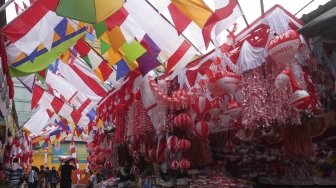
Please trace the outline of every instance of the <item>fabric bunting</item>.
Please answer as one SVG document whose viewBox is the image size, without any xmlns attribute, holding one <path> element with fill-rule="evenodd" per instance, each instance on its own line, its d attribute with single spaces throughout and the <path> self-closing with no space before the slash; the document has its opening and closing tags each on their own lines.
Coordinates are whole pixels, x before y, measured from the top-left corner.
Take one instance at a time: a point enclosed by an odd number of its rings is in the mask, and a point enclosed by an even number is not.
<svg viewBox="0 0 336 188">
<path fill-rule="evenodd" d="M 110 76 L 113 70 L 112 69 L 108 64 L 106 60 L 105 60 L 94 50 L 83 40 L 81 39 L 79 40 L 78 40 L 74 47 L 79 53 L 83 59 L 87 62 L 98 77 L 99 78 L 103 81 L 106 81 Z"/>
<path fill-rule="evenodd" d="M 49 115 L 46 108 L 41 108 L 40 109 L 36 111 L 34 115 L 22 126 L 27 129 L 34 135 L 38 135 L 42 130 L 42 129 L 55 120 L 55 116 L 52 114 Z"/>
<path fill-rule="evenodd" d="M 79 125 L 83 127 L 87 127 L 88 123 L 90 122 L 88 117 L 86 115 L 82 115 L 79 111 L 75 110 L 69 105 L 63 101 L 61 99 L 54 96 L 43 89 L 39 86 L 35 86 L 33 91 L 32 102 L 32 108 L 34 108 L 38 105 L 41 107 L 48 108 L 46 109 L 51 109 L 57 114 L 62 117 L 63 117 L 77 125 Z"/>
<path fill-rule="evenodd" d="M 79 27 L 74 25 L 67 19 L 58 16 L 47 8 L 42 2 L 38 1 L 9 24 L 4 27 L 2 31 L 3 35 L 11 42 L 6 48 L 10 69 L 12 76 L 25 76 L 32 73 L 37 72 L 47 67 L 47 65 L 51 63 L 78 40 L 84 33 L 86 31 L 86 27 Z"/>
<path fill-rule="evenodd" d="M 90 71 L 84 68 L 81 68 L 81 63 L 78 57 L 74 57 L 73 61 L 71 64 L 67 64 L 62 62 L 60 62 L 58 66 L 58 70 L 63 77 L 75 88 L 81 93 L 92 100 L 94 103 L 98 103 L 101 99 L 106 93 L 105 89 L 100 85 L 98 81 L 100 79 L 95 80 L 96 75 L 93 74 L 92 70 Z"/>
<path fill-rule="evenodd" d="M 158 60 L 152 57 L 150 53 L 146 52 L 137 59 L 138 64 L 141 72 L 142 74 L 142 76 L 144 76 L 149 72 L 157 67 L 161 65 L 158 61 Z"/>
<path fill-rule="evenodd" d="M 179 35 L 180 34 L 183 33 L 183 32 L 188 26 L 192 21 L 190 18 L 185 15 L 178 9 L 174 3 L 171 3 L 168 7 L 168 9 L 171 15 L 171 16 Z"/>
<path fill-rule="evenodd" d="M 77 89 L 66 81 L 63 77 L 56 75 L 51 72 L 48 72 L 46 79 L 46 83 L 51 87 L 53 92 L 50 92 L 56 96 L 54 91 L 55 91 L 60 95 L 62 95 L 65 100 L 72 106 L 77 109 L 80 113 L 88 114 L 91 109 L 95 108 L 95 106 L 92 101 L 80 93 L 79 93 Z"/>
</svg>

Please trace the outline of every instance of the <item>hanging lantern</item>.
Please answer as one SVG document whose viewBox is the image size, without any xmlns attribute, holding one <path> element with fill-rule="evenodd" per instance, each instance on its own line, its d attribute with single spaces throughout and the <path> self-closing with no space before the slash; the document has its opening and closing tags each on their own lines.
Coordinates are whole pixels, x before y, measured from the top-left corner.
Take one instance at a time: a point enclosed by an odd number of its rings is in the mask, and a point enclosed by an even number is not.
<svg viewBox="0 0 336 188">
<path fill-rule="evenodd" d="M 180 106 L 181 108 L 185 108 L 189 105 L 190 99 L 189 101 L 189 96 L 187 91 L 183 89 L 182 89 L 175 91 L 172 96 L 173 99 L 176 99 L 177 103 L 176 105 Z"/>
<path fill-rule="evenodd" d="M 202 137 L 206 137 L 209 133 L 209 126 L 207 122 L 202 121 L 200 122 L 199 122 L 195 125 L 194 130 L 196 134 Z"/>
<path fill-rule="evenodd" d="M 174 159 L 171 163 L 171 167 L 173 170 L 177 170 L 179 167 L 179 162 L 175 160 Z"/>
<path fill-rule="evenodd" d="M 270 41 L 268 48 L 269 54 L 272 59 L 276 62 L 279 63 L 283 63 L 290 62 L 298 50 L 300 43 L 299 35 L 296 31 L 292 30 L 290 30 L 286 32 L 279 35 L 278 35 Z"/>
<path fill-rule="evenodd" d="M 224 115 L 229 115 L 231 118 L 236 119 L 240 116 L 242 112 L 242 108 L 240 104 L 234 99 L 229 99 L 229 100 L 225 107 L 226 111 L 225 110 Z"/>
<path fill-rule="evenodd" d="M 185 129 L 189 127 L 191 123 L 191 118 L 189 114 L 185 113 L 180 113 L 179 115 L 175 116 L 174 121 L 174 122 L 176 126 L 176 127 L 180 128 Z"/>
<path fill-rule="evenodd" d="M 285 69 L 287 70 L 284 70 L 277 76 L 275 80 L 275 84 L 276 88 L 281 89 L 285 87 L 289 82 L 291 73 L 291 70 L 289 69 Z"/>
<path fill-rule="evenodd" d="M 191 146 L 191 142 L 189 140 L 185 139 L 181 139 L 178 141 L 178 145 L 177 146 L 179 151 L 187 151 L 189 150 Z"/>
<path fill-rule="evenodd" d="M 239 75 L 233 72 L 225 71 L 221 71 L 223 72 L 219 72 L 216 74 L 217 82 L 217 83 L 222 90 L 223 91 L 226 93 L 231 95 L 235 94 L 239 87 L 239 85 L 241 81 L 242 77 Z"/>
<path fill-rule="evenodd" d="M 177 149 L 178 137 L 174 136 L 170 136 L 167 140 L 167 146 L 168 150 L 174 153 L 177 152 L 178 148 Z"/>
<path fill-rule="evenodd" d="M 189 160 L 185 159 L 182 159 L 179 164 L 180 168 L 183 170 L 189 169 L 190 168 L 190 164 Z"/>
<path fill-rule="evenodd" d="M 212 106 L 210 101 L 204 96 L 202 95 L 200 96 L 196 99 L 194 104 L 191 105 L 193 106 L 191 106 L 193 110 L 197 113 L 202 114 L 208 112 L 211 108 Z"/>
</svg>

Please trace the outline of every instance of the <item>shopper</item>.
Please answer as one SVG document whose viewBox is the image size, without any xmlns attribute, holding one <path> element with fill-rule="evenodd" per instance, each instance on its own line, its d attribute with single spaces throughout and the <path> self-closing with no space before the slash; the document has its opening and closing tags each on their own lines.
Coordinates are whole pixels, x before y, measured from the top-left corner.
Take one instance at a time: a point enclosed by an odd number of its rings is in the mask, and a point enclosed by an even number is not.
<svg viewBox="0 0 336 188">
<path fill-rule="evenodd" d="M 59 187 L 64 188 L 71 188 L 72 181 L 71 178 L 72 174 L 72 170 L 76 170 L 75 164 L 74 164 L 73 160 L 69 161 L 63 162 L 65 163 L 61 165 L 61 180 L 60 184 L 61 186 Z"/>
<path fill-rule="evenodd" d="M 95 171 L 90 171 L 91 176 L 90 177 L 88 183 L 87 188 L 94 188 L 94 187 L 97 183 L 97 176 Z"/>
<path fill-rule="evenodd" d="M 51 172 L 50 170 L 49 178 L 50 184 L 50 188 L 56 188 L 57 184 L 58 182 L 59 184 L 60 178 L 58 172 L 58 170 L 57 172 L 55 166 L 53 166 Z"/>
<path fill-rule="evenodd" d="M 29 168 L 28 171 L 28 177 L 27 181 L 28 185 L 28 188 L 35 188 L 34 184 L 35 178 L 34 178 L 37 173 L 36 173 L 35 169 L 31 166 L 27 167 Z"/>
<path fill-rule="evenodd" d="M 118 173 L 120 178 L 120 182 L 118 184 L 118 188 L 124 188 L 128 187 L 129 183 L 130 184 L 132 177 L 131 172 L 130 174 L 131 168 L 130 162 L 126 161 L 125 160 L 125 165 L 120 169 Z"/>
<path fill-rule="evenodd" d="M 14 158 L 12 164 L 8 167 L 6 171 L 9 176 L 10 186 L 12 188 L 20 188 L 20 187 L 23 182 L 23 171 L 22 167 L 18 164 L 18 159 L 16 158 Z"/>
<path fill-rule="evenodd" d="M 44 186 L 45 184 L 44 188 L 49 188 L 50 183 L 49 185 L 50 179 L 50 172 L 49 167 L 45 167 L 44 175 L 45 177 L 45 181 Z"/>
<path fill-rule="evenodd" d="M 37 188 L 44 188 L 45 178 L 45 172 L 44 165 L 41 165 L 40 168 L 38 176 L 39 176 L 39 179 Z"/>
</svg>

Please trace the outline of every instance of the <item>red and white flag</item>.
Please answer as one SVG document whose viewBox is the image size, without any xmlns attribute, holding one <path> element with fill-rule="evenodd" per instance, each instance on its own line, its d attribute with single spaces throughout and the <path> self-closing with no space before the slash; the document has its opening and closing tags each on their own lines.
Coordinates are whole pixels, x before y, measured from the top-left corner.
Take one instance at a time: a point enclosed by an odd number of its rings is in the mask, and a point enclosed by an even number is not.
<svg viewBox="0 0 336 188">
<path fill-rule="evenodd" d="M 79 111 L 74 109 L 73 107 L 66 103 L 61 99 L 49 93 L 39 86 L 36 85 L 33 90 L 32 100 L 31 105 L 32 105 L 32 109 L 38 106 L 48 109 L 50 109 L 60 116 L 72 122 L 76 125 L 78 125 L 84 128 L 86 128 L 90 121 L 88 117 L 84 114 L 80 113 Z"/>
</svg>

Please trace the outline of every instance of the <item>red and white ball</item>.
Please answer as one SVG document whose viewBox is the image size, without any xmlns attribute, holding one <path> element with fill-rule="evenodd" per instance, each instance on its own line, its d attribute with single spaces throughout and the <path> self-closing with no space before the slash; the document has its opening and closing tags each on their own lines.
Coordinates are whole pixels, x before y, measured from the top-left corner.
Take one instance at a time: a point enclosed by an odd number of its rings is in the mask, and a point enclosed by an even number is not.
<svg viewBox="0 0 336 188">
<path fill-rule="evenodd" d="M 180 139 L 178 142 L 177 148 L 178 146 L 179 151 L 187 151 L 189 150 L 191 146 L 191 142 L 189 140 L 185 139 Z"/>
<path fill-rule="evenodd" d="M 220 72 L 216 74 L 217 82 L 217 83 L 222 90 L 223 91 L 228 94 L 232 95 L 236 93 L 236 92 L 239 88 L 240 83 L 242 78 L 241 76 L 235 73 L 226 71 L 224 72 Z"/>
<path fill-rule="evenodd" d="M 170 136 L 169 138 L 168 136 L 167 142 L 167 146 L 168 150 L 174 153 L 178 151 L 178 146 L 177 148 L 178 143 L 178 139 L 179 140 L 177 136 Z"/>
<path fill-rule="evenodd" d="M 171 167 L 173 170 L 177 170 L 179 167 L 179 162 L 175 160 L 174 159 L 171 163 Z"/>
<path fill-rule="evenodd" d="M 208 98 L 202 95 L 198 97 L 195 101 L 195 103 L 191 105 L 192 109 L 197 113 L 202 114 L 207 112 L 212 109 L 210 108 L 212 107 L 211 103 Z"/>
<path fill-rule="evenodd" d="M 206 122 L 204 121 L 200 121 L 202 122 L 199 122 L 195 125 L 194 130 L 197 135 L 202 137 L 206 137 L 209 133 L 209 124 Z"/>
<path fill-rule="evenodd" d="M 189 160 L 185 159 L 182 159 L 179 164 L 180 168 L 183 170 L 189 169 L 191 164 L 190 164 Z"/>
<path fill-rule="evenodd" d="M 189 127 L 191 123 L 191 116 L 189 114 L 185 113 L 182 113 L 178 114 L 176 117 L 175 115 L 174 122 L 176 126 L 176 127 L 180 128 L 185 129 Z"/>
<path fill-rule="evenodd" d="M 276 62 L 281 63 L 285 63 L 290 62 L 297 52 L 300 44 L 299 34 L 296 31 L 292 30 L 288 30 L 288 31 L 277 36 L 271 40 L 268 47 L 268 51 L 271 58 Z"/>
</svg>

